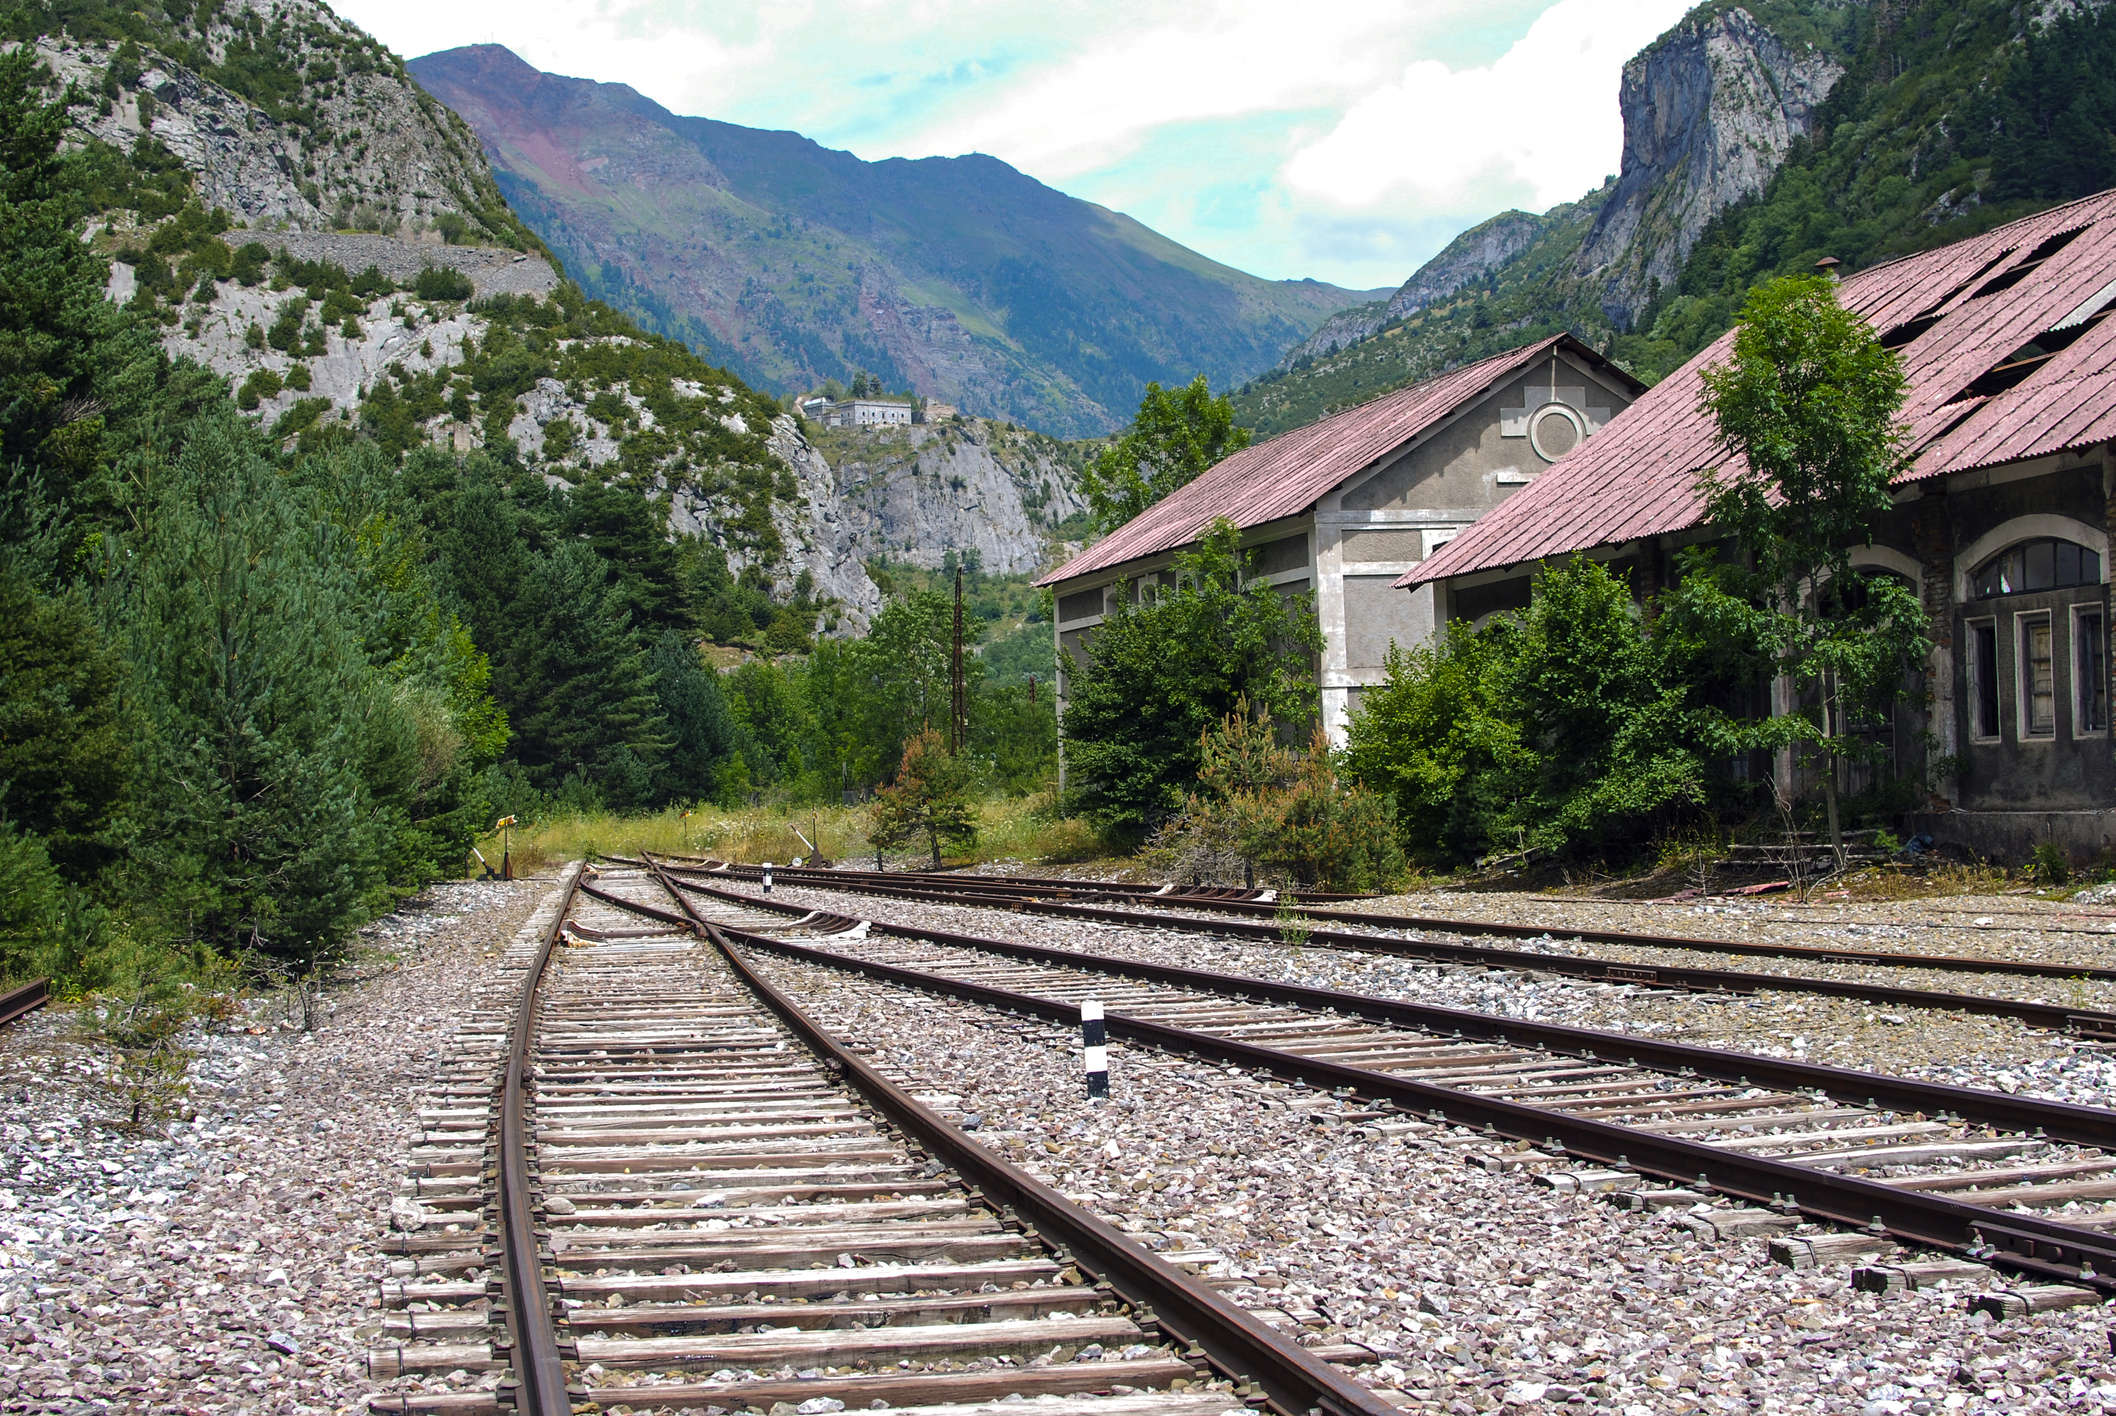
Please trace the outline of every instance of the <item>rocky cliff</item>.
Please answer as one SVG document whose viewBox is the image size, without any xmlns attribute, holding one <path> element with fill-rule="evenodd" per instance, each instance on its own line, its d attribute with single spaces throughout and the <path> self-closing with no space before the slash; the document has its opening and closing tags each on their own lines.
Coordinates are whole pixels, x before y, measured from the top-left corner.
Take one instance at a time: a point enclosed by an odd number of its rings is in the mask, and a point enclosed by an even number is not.
<svg viewBox="0 0 2116 1416">
<path fill-rule="evenodd" d="M 1015 576 L 1048 567 L 1075 548 L 1062 539 L 1066 522 L 1087 510 L 1067 447 L 1043 436 L 979 419 L 953 417 L 935 425 L 823 432 L 788 417 L 775 422 L 770 443 L 793 471 L 800 487 L 798 508 L 783 524 L 792 572 L 806 569 L 842 606 L 841 627 L 863 627 L 882 604 L 881 593 L 867 573 L 868 562 L 883 558 L 929 569 L 939 568 L 948 552 L 976 551 L 984 572 Z M 697 524 L 698 508 L 680 493 L 672 508 L 672 525 L 685 530 Z"/>
<path fill-rule="evenodd" d="M 1845 69 L 1818 44 L 1787 41 L 1763 26 L 1745 7 L 1702 7 L 1625 65 L 1620 93 L 1625 139 L 1618 183 L 1579 253 L 1576 270 L 1599 286 L 1601 307 L 1618 329 L 1629 329 L 1659 286 L 1672 285 L 1704 228 L 1727 207 L 1761 192 L 1796 139 L 1807 134 L 1817 110 Z"/>
<path fill-rule="evenodd" d="M 1341 313 L 1288 352 L 1275 369 L 1236 392 L 1237 411 L 1258 430 L 1277 433 L 1445 370 L 1563 330 L 1602 347 L 1650 382 L 1718 332 L 1694 319 L 1673 331 L 1637 329 L 1641 316 L 1684 277 L 1701 237 L 1766 192 L 1802 137 L 1808 137 L 1858 46 L 1871 47 L 1886 28 L 1880 11 L 1866 24 L 1867 0 L 1707 0 L 1625 65 L 1618 98 L 1625 135 L 1620 172 L 1596 191 L 1540 215 L 1506 212 L 1462 233 L 1387 300 Z"/>
<path fill-rule="evenodd" d="M 533 466 L 555 485 L 623 476 L 667 505 L 671 534 L 701 534 L 723 548 L 734 571 L 755 565 L 783 593 L 807 574 L 840 632 L 864 628 L 882 599 L 865 566 L 878 556 L 936 566 L 949 550 L 977 549 L 987 569 L 1010 574 L 1039 566 L 1058 524 L 1081 509 L 1071 462 L 1052 440 L 971 419 L 881 434 L 805 435 L 801 424 L 721 370 L 581 297 L 509 207 L 467 126 L 410 80 L 394 56 L 311 0 L 233 0 L 128 42 L 71 34 L 54 11 L 35 43 L 55 81 L 90 97 L 73 110 L 75 144 L 102 147 L 120 180 L 87 236 L 114 257 L 108 294 L 160 327 L 165 348 L 227 377 L 240 405 L 291 447 L 358 429 L 398 451 L 431 442 L 461 453 L 484 447 Z"/>
<path fill-rule="evenodd" d="M 449 238 L 523 247 L 536 244 L 508 210 L 474 137 L 460 119 L 409 81 L 397 57 L 315 0 L 232 0 L 168 22 L 159 47 L 70 35 L 58 14 L 36 46 L 54 76 L 97 98 L 73 110 L 80 140 L 96 139 L 129 154 L 143 134 L 150 135 L 189 169 L 201 202 L 227 211 L 240 226 L 277 231 L 309 231 L 356 227 L 433 245 Z"/>
<path fill-rule="evenodd" d="M 1288 351 L 1277 366 L 1286 370 L 1302 359 L 1326 356 L 1367 338 L 1501 271 L 1567 216 L 1568 207 L 1541 215 L 1512 210 L 1485 221 L 1457 236 L 1385 301 L 1367 304 L 1334 314 L 1313 335 Z"/>
</svg>

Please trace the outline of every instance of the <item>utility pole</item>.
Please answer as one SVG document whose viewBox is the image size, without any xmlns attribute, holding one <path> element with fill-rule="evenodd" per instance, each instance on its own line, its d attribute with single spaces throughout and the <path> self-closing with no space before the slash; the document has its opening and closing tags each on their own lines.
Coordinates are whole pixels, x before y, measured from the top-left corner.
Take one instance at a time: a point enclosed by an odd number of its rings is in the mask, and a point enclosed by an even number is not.
<svg viewBox="0 0 2116 1416">
<path fill-rule="evenodd" d="M 967 712 L 964 667 L 964 641 L 963 608 L 964 586 L 962 569 L 959 562 L 955 573 L 951 671 L 951 709 L 949 743 L 951 755 L 959 755 L 963 748 L 967 722 Z"/>
</svg>

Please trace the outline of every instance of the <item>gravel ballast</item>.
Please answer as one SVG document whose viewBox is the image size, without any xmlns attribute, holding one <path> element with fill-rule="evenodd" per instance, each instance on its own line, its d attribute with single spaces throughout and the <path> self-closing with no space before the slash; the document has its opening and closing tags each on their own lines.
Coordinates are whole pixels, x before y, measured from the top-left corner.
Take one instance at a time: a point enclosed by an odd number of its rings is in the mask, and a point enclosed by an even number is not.
<svg viewBox="0 0 2116 1416">
<path fill-rule="evenodd" d="M 894 924 L 923 926 L 1014 942 L 1191 967 L 1525 1019 L 1619 1032 L 2100 1106 L 2116 1095 L 2116 1053 L 2008 1019 L 1917 1008 L 1881 1008 L 1851 1000 L 1784 992 L 1732 997 L 1427 964 L 1398 957 L 1073 920 L 973 906 L 929 904 L 779 883 L 773 899 Z"/>
<path fill-rule="evenodd" d="M 368 1388 L 359 1329 L 372 1322 L 379 1253 L 421 1089 L 432 1080 L 437 1052 L 497 952 L 549 890 L 549 882 L 445 882 L 365 931 L 348 980 L 326 991 L 314 1033 L 289 1026 L 279 1005 L 253 1003 L 246 1018 L 200 1037 L 186 1118 L 133 1134 L 108 1124 L 112 1102 L 96 1083 L 103 1056 L 79 1039 L 73 1017 L 54 1009 L 0 1031 L 0 1091 L 10 1102 L 0 1123 L 0 1411 L 334 1412 L 354 1409 Z"/>
<path fill-rule="evenodd" d="M 1331 1124 L 1334 1101 L 1237 1071 L 1128 1047 L 1112 1048 L 1112 1099 L 1095 1105 L 1083 1099 L 1077 1038 L 1069 1031 L 759 953 L 760 967 L 824 1021 L 968 1127 L 979 1140 L 1160 1249 L 1216 1251 L 1229 1296 L 1251 1308 L 1272 1309 L 1310 1345 L 1358 1343 L 1375 1354 L 1365 1379 L 1404 1392 L 1411 1409 L 1465 1416 L 1484 1411 L 1606 1410 L 1623 1413 L 1844 1412 L 1860 1416 L 2116 1410 L 2116 1376 L 2102 1307 L 2051 1312 L 2003 1324 L 1966 1310 L 1967 1289 L 1934 1289 L 1886 1299 L 1852 1291 L 1845 1266 L 1795 1271 L 1769 1263 L 1762 1240 L 1695 1241 L 1672 1215 L 1633 1214 L 1471 1166 L 1441 1132 L 1393 1140 L 1358 1124 Z"/>
</svg>

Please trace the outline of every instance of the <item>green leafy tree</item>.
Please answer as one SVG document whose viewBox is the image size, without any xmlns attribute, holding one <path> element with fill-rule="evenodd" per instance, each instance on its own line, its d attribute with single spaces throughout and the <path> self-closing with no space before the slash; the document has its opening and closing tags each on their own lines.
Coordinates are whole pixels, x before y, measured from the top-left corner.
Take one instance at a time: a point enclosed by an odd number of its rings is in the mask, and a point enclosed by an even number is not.
<svg viewBox="0 0 2116 1416">
<path fill-rule="evenodd" d="M 1799 744 L 1819 769 L 1832 848 L 1843 859 L 1836 762 L 1859 748 L 1845 729 L 1855 719 L 1886 712 L 1900 695 L 1907 669 L 1929 651 L 1928 620 L 1914 594 L 1901 581 L 1854 570 L 1849 551 L 1871 541 L 1876 525 L 1891 506 L 1890 483 L 1902 464 L 1904 435 L 1897 418 L 1906 385 L 1900 364 L 1864 321 L 1838 304 L 1831 281 L 1810 276 L 1780 278 L 1753 291 L 1743 308 L 1729 361 L 1705 372 L 1702 402 L 1741 461 L 1702 472 L 1699 483 L 1710 523 L 1731 536 L 1743 559 L 1718 566 L 1715 581 L 1729 593 L 1728 613 L 1746 604 L 1754 618 L 1747 632 L 1795 687 L 1799 708 L 1771 719 L 1761 740 L 1774 745 Z"/>
<path fill-rule="evenodd" d="M 929 845 L 933 868 L 941 866 L 943 845 L 962 850 L 974 845 L 977 834 L 974 811 L 968 798 L 972 774 L 967 760 L 949 753 L 942 733 L 927 728 L 906 741 L 894 781 L 876 792 L 868 840 L 878 847 L 899 846 L 924 837 Z"/>
<path fill-rule="evenodd" d="M 1250 430 L 1236 425 L 1233 407 L 1227 396 L 1212 397 L 1206 378 L 1202 374 L 1182 389 L 1166 389 L 1150 381 L 1131 427 L 1097 455 L 1083 473 L 1082 486 L 1098 529 L 1105 532 L 1118 528 L 1226 457 L 1250 445 Z"/>
<path fill-rule="evenodd" d="M 722 683 L 739 732 L 751 787 L 758 789 L 783 787 L 791 791 L 810 767 L 806 752 L 815 735 L 812 713 L 813 695 L 805 692 L 801 676 L 772 660 L 754 657 L 724 676 Z"/>
<path fill-rule="evenodd" d="M 1047 786 L 1054 772 L 1057 726 L 1054 700 L 1047 686 L 1033 691 L 1028 684 L 983 685 L 972 693 L 967 751 L 976 760 L 981 779 L 994 790 L 1010 794 L 1022 794 Z"/>
<path fill-rule="evenodd" d="M 1102 828 L 1124 835 L 1141 835 L 1179 810 L 1200 766 L 1201 741 L 1244 702 L 1281 723 L 1306 723 L 1316 714 L 1317 694 L 1313 665 L 1323 641 L 1307 596 L 1288 597 L 1261 580 L 1245 579 L 1239 530 L 1223 518 L 1193 548 L 1175 556 L 1174 583 L 1136 601 L 1127 596 L 1088 640 L 1087 662 L 1072 673 L 1064 731 L 1069 784 L 1083 810 Z"/>
</svg>

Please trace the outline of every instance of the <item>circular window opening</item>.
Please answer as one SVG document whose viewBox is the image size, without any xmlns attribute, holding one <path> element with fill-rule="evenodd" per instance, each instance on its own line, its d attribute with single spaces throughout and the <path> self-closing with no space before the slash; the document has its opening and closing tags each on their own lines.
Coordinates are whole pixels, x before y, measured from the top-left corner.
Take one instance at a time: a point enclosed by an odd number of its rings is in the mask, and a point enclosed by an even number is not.
<svg viewBox="0 0 2116 1416">
<path fill-rule="evenodd" d="M 1550 403 L 1537 410 L 1530 421 L 1530 440 L 1532 448 L 1545 462 L 1554 462 L 1568 453 L 1586 437 L 1586 431 L 1580 415 L 1568 405 L 1561 403 Z"/>
</svg>

